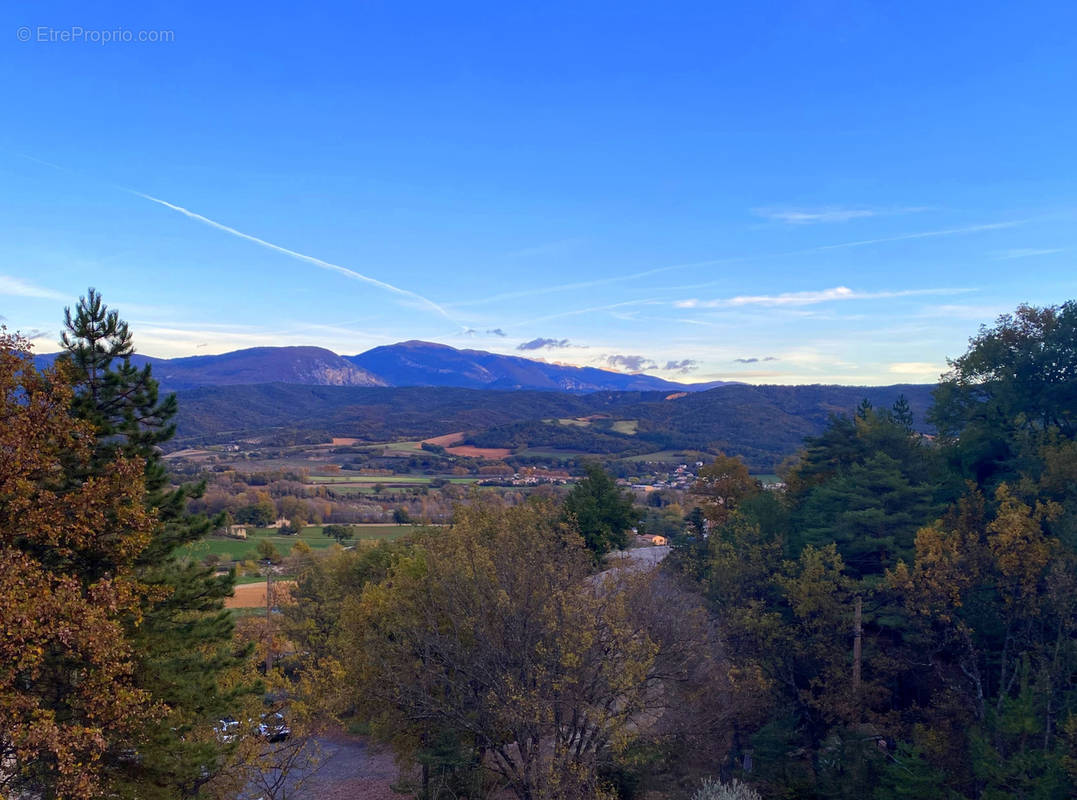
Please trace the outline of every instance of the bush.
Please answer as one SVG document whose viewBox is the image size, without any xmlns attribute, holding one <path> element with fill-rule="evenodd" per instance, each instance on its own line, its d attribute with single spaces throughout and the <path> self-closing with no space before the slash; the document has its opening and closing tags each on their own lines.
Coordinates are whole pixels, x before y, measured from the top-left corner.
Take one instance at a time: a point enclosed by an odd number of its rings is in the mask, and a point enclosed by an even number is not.
<svg viewBox="0 0 1077 800">
<path fill-rule="evenodd" d="M 762 800 L 761 795 L 752 787 L 735 779 L 728 782 L 724 782 L 706 778 L 697 792 L 693 795 L 692 800 Z"/>
</svg>

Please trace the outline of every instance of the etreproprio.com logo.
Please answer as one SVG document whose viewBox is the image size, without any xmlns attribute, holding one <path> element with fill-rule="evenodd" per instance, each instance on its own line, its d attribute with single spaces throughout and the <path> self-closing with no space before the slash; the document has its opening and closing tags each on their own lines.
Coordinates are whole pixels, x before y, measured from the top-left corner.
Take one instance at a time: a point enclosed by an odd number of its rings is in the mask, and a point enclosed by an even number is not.
<svg viewBox="0 0 1077 800">
<path fill-rule="evenodd" d="M 133 30 L 120 27 L 111 29 L 89 28 L 78 26 L 61 27 L 45 26 L 19 26 L 16 31 L 17 41 L 29 43 L 81 43 L 105 45 L 110 44 L 137 43 L 171 43 L 175 40 L 174 30 Z"/>
</svg>

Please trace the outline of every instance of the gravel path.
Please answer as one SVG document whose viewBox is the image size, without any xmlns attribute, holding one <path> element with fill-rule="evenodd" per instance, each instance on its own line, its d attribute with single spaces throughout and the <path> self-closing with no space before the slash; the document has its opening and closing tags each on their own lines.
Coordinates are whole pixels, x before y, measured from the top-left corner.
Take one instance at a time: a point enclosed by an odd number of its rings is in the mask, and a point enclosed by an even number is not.
<svg viewBox="0 0 1077 800">
<path fill-rule="evenodd" d="M 311 774 L 303 776 L 297 793 L 287 795 L 298 800 L 398 800 L 401 796 L 390 789 L 391 785 L 399 780 L 399 772 L 390 752 L 374 745 L 363 739 L 342 736 L 320 738 L 315 740 L 318 762 Z"/>
</svg>

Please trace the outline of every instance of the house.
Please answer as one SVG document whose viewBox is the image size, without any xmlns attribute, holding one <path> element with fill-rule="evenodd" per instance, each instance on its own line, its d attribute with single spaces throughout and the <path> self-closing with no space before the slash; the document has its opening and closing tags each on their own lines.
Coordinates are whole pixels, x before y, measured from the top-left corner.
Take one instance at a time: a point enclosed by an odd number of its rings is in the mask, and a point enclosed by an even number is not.
<svg viewBox="0 0 1077 800">
<path fill-rule="evenodd" d="M 656 534 L 646 534 L 642 536 L 643 540 L 653 546 L 663 546 L 668 544 L 668 538 L 664 536 Z"/>
<path fill-rule="evenodd" d="M 246 526 L 239 524 L 232 524 L 227 527 L 226 535 L 234 538 L 243 539 L 247 538 Z"/>
</svg>

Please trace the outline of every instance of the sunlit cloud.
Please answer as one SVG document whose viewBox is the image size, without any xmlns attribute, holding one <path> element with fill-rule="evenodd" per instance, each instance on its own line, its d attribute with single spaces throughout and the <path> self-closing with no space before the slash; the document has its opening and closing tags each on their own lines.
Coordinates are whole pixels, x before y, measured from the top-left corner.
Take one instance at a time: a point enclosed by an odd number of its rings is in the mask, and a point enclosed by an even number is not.
<svg viewBox="0 0 1077 800">
<path fill-rule="evenodd" d="M 11 276 L 0 275 L 0 295 L 37 298 L 55 300 L 62 302 L 70 301 L 70 295 L 33 284 Z"/>
<path fill-rule="evenodd" d="M 689 269 L 749 263 L 849 248 L 857 248 L 887 243 L 973 234 L 1016 227 L 1028 223 L 1029 219 L 1016 220 L 910 233 L 878 238 L 849 241 L 794 250 L 738 256 L 732 256 L 668 265 L 625 274 L 561 284 L 551 284 L 452 303 L 449 307 L 465 307 L 539 296 L 567 291 L 579 290 L 628 282 L 669 272 Z"/>
<path fill-rule="evenodd" d="M 945 365 L 929 362 L 893 362 L 888 365 L 887 372 L 892 375 L 919 382 L 935 382 L 945 370 Z"/>
<path fill-rule="evenodd" d="M 796 307 L 836 301 L 867 300 L 915 296 L 958 294 L 976 291 L 972 289 L 950 288 L 898 290 L 890 291 L 872 291 L 856 290 L 843 286 L 828 289 L 783 293 L 771 295 L 746 295 L 708 300 L 702 300 L 693 298 L 673 302 L 674 307 L 687 309 L 754 306 L 781 307 L 785 306 Z"/>
</svg>

